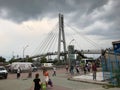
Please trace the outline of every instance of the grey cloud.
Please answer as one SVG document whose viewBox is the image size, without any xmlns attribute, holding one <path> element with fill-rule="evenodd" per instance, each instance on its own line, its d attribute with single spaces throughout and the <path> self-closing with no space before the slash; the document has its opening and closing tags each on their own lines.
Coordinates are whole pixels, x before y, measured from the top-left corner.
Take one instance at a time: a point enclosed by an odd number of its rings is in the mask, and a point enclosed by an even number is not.
<svg viewBox="0 0 120 90">
<path fill-rule="evenodd" d="M 91 31 L 90 31 L 87 33 L 85 34 L 89 35 L 93 35 L 102 36 L 102 39 L 112 39 L 119 40 L 120 38 L 120 26 L 115 23 L 112 24 L 107 26 L 109 27 L 106 29 L 101 28 L 103 27 L 99 28 L 95 28 Z"/>
<path fill-rule="evenodd" d="M 35 19 L 39 17 L 40 18 L 47 16 L 47 18 L 50 14 L 54 14 L 53 15 L 59 12 L 59 11 L 61 12 L 63 11 L 68 12 L 73 9 L 71 8 L 73 7 L 69 7 L 69 4 L 66 3 L 65 0 L 50 0 L 52 1 L 48 0 L 0 0 L 0 9 L 4 9 L 8 11 L 8 15 L 4 18 L 8 18 L 13 20 L 19 22 L 25 21 L 29 19 Z"/>
<path fill-rule="evenodd" d="M 71 1 L 74 3 L 68 3 L 68 1 L 66 0 L 0 0 L 0 10 L 3 9 L 7 10 L 8 11 L 8 15 L 5 17 L 3 18 L 8 18 L 17 22 L 20 22 L 25 21 L 31 19 L 35 19 L 42 18 L 46 16 L 48 17 L 49 16 L 54 16 L 60 12 L 65 13 L 63 14 L 68 14 L 72 12 L 79 12 L 78 15 L 81 13 L 81 14 L 87 11 L 90 12 L 91 12 L 93 8 L 94 9 L 98 7 L 103 5 L 107 0 L 75 0 Z"/>
<path fill-rule="evenodd" d="M 112 37 L 116 39 L 117 37 L 118 39 L 120 38 L 118 34 L 120 34 L 119 30 L 120 28 L 120 24 L 119 26 L 120 20 L 120 0 L 0 0 L 0 17 L 15 21 L 15 22 L 19 23 L 27 20 L 34 19 L 41 19 L 45 17 L 53 18 L 55 17 L 59 17 L 56 15 L 60 12 L 64 14 L 66 23 L 70 23 L 70 25 L 75 25 L 79 30 L 79 28 L 83 28 L 88 27 L 97 21 L 103 21 L 107 23 L 105 24 L 113 23 L 106 31 L 100 28 L 95 29 L 91 32 L 90 32 L 86 34 L 97 35 L 105 36 L 106 38 L 110 38 Z M 96 18 L 95 19 L 91 18 L 92 14 L 95 10 L 98 10 L 99 13 L 104 12 L 104 14 Z M 103 6 L 107 5 L 110 1 L 114 1 L 112 3 L 111 10 L 109 11 L 105 11 L 103 7 Z M 2 10 L 6 10 L 8 14 L 5 16 L 4 17 L 1 11 Z M 70 14 L 74 14 L 70 16 L 69 16 Z"/>
</svg>

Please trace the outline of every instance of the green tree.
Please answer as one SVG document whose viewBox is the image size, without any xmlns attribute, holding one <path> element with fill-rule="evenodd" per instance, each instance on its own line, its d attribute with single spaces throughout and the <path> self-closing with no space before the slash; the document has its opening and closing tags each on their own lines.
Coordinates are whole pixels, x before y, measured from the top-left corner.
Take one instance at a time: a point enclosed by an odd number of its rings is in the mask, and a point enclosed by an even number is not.
<svg viewBox="0 0 120 90">
<path fill-rule="evenodd" d="M 27 62 L 33 62 L 32 58 L 27 58 Z"/>
<path fill-rule="evenodd" d="M 47 58 L 45 57 L 41 57 L 41 63 L 46 63 L 47 62 Z"/>
<path fill-rule="evenodd" d="M 16 62 L 18 61 L 13 58 L 11 58 L 11 61 L 10 59 L 9 63 Z"/>
<path fill-rule="evenodd" d="M 6 59 L 4 57 L 0 56 L 0 62 L 6 62 Z"/>
</svg>

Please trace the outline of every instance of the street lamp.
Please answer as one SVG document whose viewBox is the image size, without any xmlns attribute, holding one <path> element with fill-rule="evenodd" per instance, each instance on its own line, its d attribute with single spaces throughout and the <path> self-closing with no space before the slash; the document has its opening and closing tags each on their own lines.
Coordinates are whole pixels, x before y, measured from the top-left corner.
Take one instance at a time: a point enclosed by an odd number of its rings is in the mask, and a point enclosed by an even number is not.
<svg viewBox="0 0 120 90">
<path fill-rule="evenodd" d="M 24 48 L 23 46 L 23 62 L 24 60 L 24 55 L 25 51 L 28 46 L 27 44 Z"/>
<path fill-rule="evenodd" d="M 76 39 L 72 39 L 69 43 L 68 45 L 69 45 Z"/>
</svg>

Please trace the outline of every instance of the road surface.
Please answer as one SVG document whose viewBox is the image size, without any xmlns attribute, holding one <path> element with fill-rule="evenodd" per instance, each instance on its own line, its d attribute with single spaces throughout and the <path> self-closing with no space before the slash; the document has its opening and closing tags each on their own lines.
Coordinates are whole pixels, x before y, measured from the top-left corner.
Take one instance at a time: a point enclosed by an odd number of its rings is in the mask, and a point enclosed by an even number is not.
<svg viewBox="0 0 120 90">
<path fill-rule="evenodd" d="M 48 87 L 48 89 L 46 90 L 107 90 L 101 85 L 100 85 L 88 83 L 79 82 L 67 80 L 68 76 L 69 77 L 71 76 L 65 73 L 65 69 L 57 69 L 57 76 L 52 77 L 52 72 L 53 71 L 49 70 L 50 76 L 53 82 L 53 87 Z M 40 77 L 43 82 L 44 79 L 43 78 L 42 71 L 39 70 L 39 71 L 33 73 L 33 74 L 32 78 L 27 78 L 28 73 L 23 73 L 22 72 L 21 77 L 20 79 L 16 79 L 16 74 L 8 74 L 8 79 L 0 79 L 0 90 L 33 90 L 32 86 L 33 84 L 34 75 L 35 73 L 39 73 L 40 75 Z M 109 90 L 119 90 L 120 88 L 109 88 Z"/>
</svg>

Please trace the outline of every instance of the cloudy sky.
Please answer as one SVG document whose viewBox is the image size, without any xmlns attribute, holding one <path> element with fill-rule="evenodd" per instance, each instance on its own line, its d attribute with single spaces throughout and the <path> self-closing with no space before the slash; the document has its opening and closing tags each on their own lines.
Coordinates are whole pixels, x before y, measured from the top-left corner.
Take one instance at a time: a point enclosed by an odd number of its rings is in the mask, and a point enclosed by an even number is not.
<svg viewBox="0 0 120 90">
<path fill-rule="evenodd" d="M 6 58 L 6 59 L 10 59 L 13 55 L 19 55 L 21 58 L 23 53 L 23 48 L 25 48 L 28 44 L 28 46 L 25 51 L 25 55 L 29 55 L 34 52 L 34 51 L 39 45 L 43 37 L 53 29 L 58 21 L 58 13 L 62 13 L 63 14 L 65 19 L 65 23 L 66 23 L 75 28 L 81 32 L 99 45 L 100 46 L 104 48 L 109 47 L 111 47 L 111 42 L 116 40 L 120 40 L 120 0 L 0 0 L 0 51 L 0 56 L 2 56 Z M 82 48 L 85 49 L 85 48 L 86 47 Z"/>
</svg>

